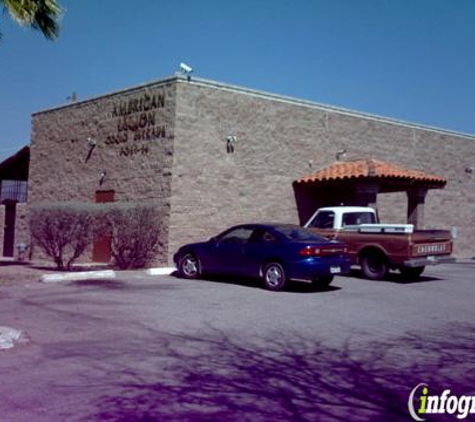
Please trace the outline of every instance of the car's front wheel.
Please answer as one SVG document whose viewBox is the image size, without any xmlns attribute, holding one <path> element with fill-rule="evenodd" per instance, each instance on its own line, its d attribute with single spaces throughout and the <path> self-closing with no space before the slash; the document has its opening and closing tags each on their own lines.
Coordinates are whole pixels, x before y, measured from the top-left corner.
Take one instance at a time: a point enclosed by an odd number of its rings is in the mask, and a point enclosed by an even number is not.
<svg viewBox="0 0 475 422">
<path fill-rule="evenodd" d="M 201 273 L 201 268 L 199 260 L 195 255 L 189 253 L 184 255 L 182 259 L 180 260 L 178 269 L 181 276 L 188 279 L 198 279 Z"/>
<path fill-rule="evenodd" d="M 265 288 L 272 291 L 278 291 L 283 290 L 287 283 L 287 279 L 285 271 L 283 267 L 280 263 L 276 262 L 272 262 L 267 264 L 264 268 L 263 273 L 263 279 Z"/>
</svg>

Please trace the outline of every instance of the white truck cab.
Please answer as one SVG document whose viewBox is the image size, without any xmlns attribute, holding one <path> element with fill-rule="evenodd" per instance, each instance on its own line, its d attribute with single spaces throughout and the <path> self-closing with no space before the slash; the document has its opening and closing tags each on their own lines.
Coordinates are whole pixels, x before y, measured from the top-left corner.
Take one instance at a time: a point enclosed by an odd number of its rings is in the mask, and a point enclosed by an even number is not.
<svg viewBox="0 0 475 422">
<path fill-rule="evenodd" d="M 309 228 L 330 229 L 336 230 L 355 231 L 365 233 L 413 233 L 414 226 L 410 224 L 379 224 L 377 212 L 373 208 L 369 207 L 343 206 L 327 207 L 318 209 L 303 227 Z"/>
<path fill-rule="evenodd" d="M 304 227 L 312 227 L 326 229 L 324 228 L 339 230 L 347 226 L 354 226 L 364 224 L 377 224 L 378 222 L 377 214 L 373 208 L 367 207 L 337 206 L 339 207 L 326 207 L 318 209 L 305 225 Z"/>
</svg>

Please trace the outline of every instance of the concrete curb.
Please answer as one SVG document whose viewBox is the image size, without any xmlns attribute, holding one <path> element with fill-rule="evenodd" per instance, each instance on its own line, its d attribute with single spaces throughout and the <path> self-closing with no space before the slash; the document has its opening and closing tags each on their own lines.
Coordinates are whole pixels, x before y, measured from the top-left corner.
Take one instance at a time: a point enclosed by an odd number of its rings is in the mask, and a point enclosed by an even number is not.
<svg viewBox="0 0 475 422">
<path fill-rule="evenodd" d="M 81 280 L 94 279 L 109 279 L 117 277 L 115 271 L 111 270 L 104 270 L 100 271 L 95 271 L 75 272 L 56 274 L 44 274 L 40 279 L 41 282 L 49 283 L 50 282 L 73 281 Z"/>
<path fill-rule="evenodd" d="M 22 336 L 22 332 L 18 330 L 8 327 L 0 327 L 0 350 L 4 349 L 8 349 L 14 347 L 14 343 L 19 341 L 20 340 Z"/>
<path fill-rule="evenodd" d="M 50 283 L 60 282 L 67 281 L 75 281 L 93 279 L 107 279 L 116 278 L 117 275 L 122 273 L 111 270 L 100 270 L 96 271 L 92 271 L 74 272 L 46 274 L 42 275 L 39 282 Z M 156 268 L 150 268 L 143 271 L 147 275 L 151 276 L 162 275 L 169 275 L 176 271 L 176 267 L 158 267 Z"/>
<path fill-rule="evenodd" d="M 146 269 L 146 274 L 149 275 L 169 275 L 173 273 L 177 269 L 174 267 L 161 267 L 157 268 L 151 268 L 147 270 Z"/>
</svg>

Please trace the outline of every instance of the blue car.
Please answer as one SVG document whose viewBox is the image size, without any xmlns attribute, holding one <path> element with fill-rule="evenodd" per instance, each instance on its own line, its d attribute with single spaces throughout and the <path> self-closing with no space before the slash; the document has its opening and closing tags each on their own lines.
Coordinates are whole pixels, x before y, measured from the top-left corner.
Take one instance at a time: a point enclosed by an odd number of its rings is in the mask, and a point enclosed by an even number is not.
<svg viewBox="0 0 475 422">
<path fill-rule="evenodd" d="M 199 278 L 203 273 L 224 274 L 261 278 L 267 290 L 278 291 L 284 289 L 289 281 L 316 282 L 322 286 L 328 286 L 332 281 L 335 274 L 349 273 L 350 269 L 350 263 L 346 245 L 340 242 L 330 241 L 296 225 L 278 224 L 246 224 L 233 227 L 205 242 L 190 244 L 181 247 L 174 256 L 174 261 L 181 277 L 192 279 Z"/>
</svg>

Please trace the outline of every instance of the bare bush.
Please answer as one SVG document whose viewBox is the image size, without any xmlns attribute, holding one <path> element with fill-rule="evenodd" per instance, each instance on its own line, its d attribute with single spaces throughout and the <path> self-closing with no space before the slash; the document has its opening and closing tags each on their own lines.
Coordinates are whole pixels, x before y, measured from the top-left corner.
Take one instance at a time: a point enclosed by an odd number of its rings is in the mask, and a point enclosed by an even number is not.
<svg viewBox="0 0 475 422">
<path fill-rule="evenodd" d="M 41 205 L 32 207 L 30 217 L 30 231 L 33 242 L 41 248 L 48 257 L 52 258 L 59 270 L 70 270 L 73 264 L 84 252 L 92 240 L 95 211 L 97 209 L 94 204 L 70 203 L 60 203 L 55 204 Z"/>
<path fill-rule="evenodd" d="M 104 233 L 111 235 L 111 252 L 115 265 L 121 269 L 136 269 L 146 267 L 156 257 L 160 243 L 159 221 L 156 209 L 153 205 L 147 205 L 128 203 L 116 203 L 112 204 L 108 204 L 102 207 L 100 229 Z"/>
</svg>

